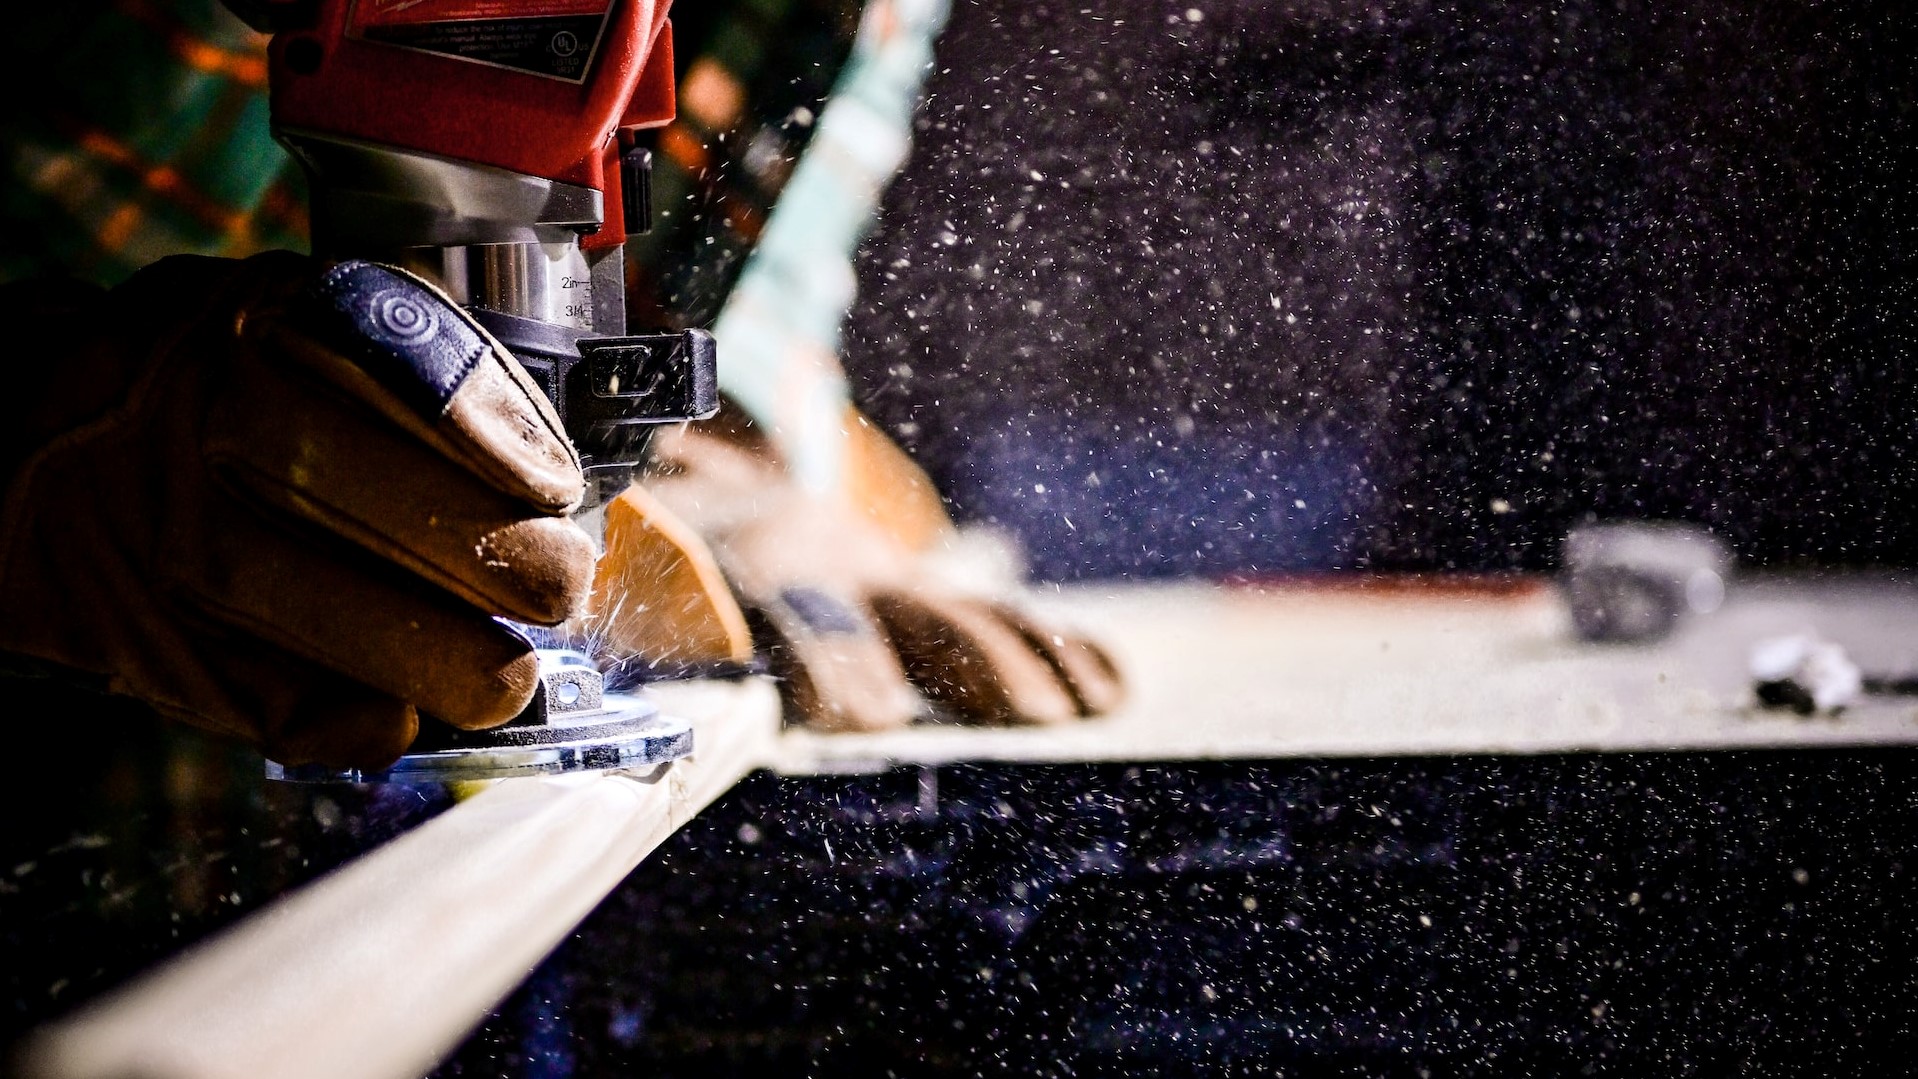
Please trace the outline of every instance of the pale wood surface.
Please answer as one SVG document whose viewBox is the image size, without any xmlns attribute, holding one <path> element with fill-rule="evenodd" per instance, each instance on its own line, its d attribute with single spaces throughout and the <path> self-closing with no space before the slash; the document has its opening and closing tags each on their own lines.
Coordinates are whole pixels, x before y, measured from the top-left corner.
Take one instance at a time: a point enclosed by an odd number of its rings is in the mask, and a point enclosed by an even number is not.
<svg viewBox="0 0 1918 1079">
<path fill-rule="evenodd" d="M 660 695 L 665 711 L 694 721 L 696 755 L 645 776 L 611 773 L 503 780 L 398 839 L 278 902 L 30 1041 L 26 1073 L 34 1076 L 163 1079 L 322 1079 L 419 1076 L 459 1043 L 648 852 L 765 760 L 777 732 L 777 701 L 770 684 L 758 682 L 675 686 Z"/>
<path fill-rule="evenodd" d="M 1649 750 L 1904 743 L 1918 741 L 1918 701 L 1872 698 L 1836 717 L 1809 719 L 1753 708 L 1747 664 L 1751 645 L 1766 636 L 1811 630 L 1843 645 L 1866 670 L 1918 671 L 1918 588 L 1888 576 L 1736 580 L 1724 609 L 1691 620 L 1670 640 L 1654 646 L 1594 646 L 1574 639 L 1558 591 L 1544 579 L 1480 588 L 1390 582 L 1370 588 L 1346 583 L 1226 589 L 1195 584 L 1067 587 L 1042 597 L 1043 607 L 1108 643 L 1131 680 L 1131 700 L 1117 715 L 1064 727 L 984 730 L 932 725 L 879 734 L 824 736 L 795 731 L 782 740 L 779 767 L 789 772 L 844 771 L 974 760 L 1041 762 Z"/>
</svg>

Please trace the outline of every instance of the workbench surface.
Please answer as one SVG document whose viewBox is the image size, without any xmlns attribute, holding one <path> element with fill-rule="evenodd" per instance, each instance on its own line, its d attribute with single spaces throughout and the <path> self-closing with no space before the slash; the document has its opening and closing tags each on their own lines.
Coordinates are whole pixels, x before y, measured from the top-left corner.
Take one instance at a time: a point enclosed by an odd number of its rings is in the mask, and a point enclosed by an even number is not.
<svg viewBox="0 0 1918 1079">
<path fill-rule="evenodd" d="M 1761 577 L 1736 582 L 1719 611 L 1691 618 L 1663 643 L 1606 646 L 1576 640 L 1559 591 L 1546 579 L 1391 578 L 1239 587 L 1196 585 L 1082 585 L 1045 591 L 1042 605 L 1108 643 L 1131 681 L 1131 699 L 1119 713 L 1102 719 L 1053 728 L 981 729 L 934 724 L 880 734 L 824 735 L 789 730 L 780 749 L 779 768 L 791 772 L 872 770 L 894 764 L 973 760 L 1047 762 L 1758 748 L 1776 746 L 1904 744 L 1918 741 L 1918 698 L 1868 697 L 1837 715 L 1808 718 L 1755 706 L 1748 666 L 1752 644 L 1777 635 L 1810 633 L 1838 643 L 1868 673 L 1918 672 L 1918 586 L 1889 576 Z"/>
</svg>

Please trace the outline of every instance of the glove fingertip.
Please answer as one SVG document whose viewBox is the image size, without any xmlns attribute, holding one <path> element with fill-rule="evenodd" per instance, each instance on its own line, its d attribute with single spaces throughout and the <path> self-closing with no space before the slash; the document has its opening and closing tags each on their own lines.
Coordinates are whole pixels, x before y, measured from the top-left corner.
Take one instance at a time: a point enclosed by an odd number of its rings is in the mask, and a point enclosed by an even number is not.
<svg viewBox="0 0 1918 1079">
<path fill-rule="evenodd" d="M 576 451 L 563 432 L 549 402 L 527 378 L 504 347 L 495 345 L 493 357 L 473 370 L 438 422 L 443 435 L 456 445 L 467 445 L 476 458 L 473 465 L 505 492 L 524 499 L 548 512 L 564 513 L 577 506 L 585 495 L 585 480 Z"/>
<path fill-rule="evenodd" d="M 924 695 L 963 714 L 974 722 L 1008 725 L 1058 725 L 1078 719 L 1081 707 L 1052 665 L 1036 652 L 1014 623 L 1008 622 L 989 605 L 951 597 L 936 598 L 899 591 L 883 591 L 871 597 L 872 608 L 903 659 L 908 676 Z"/>
<path fill-rule="evenodd" d="M 336 693 L 326 693 L 307 698 L 293 710 L 263 748 L 269 757 L 286 766 L 322 762 L 334 767 L 372 771 L 389 767 L 404 753 L 418 734 L 418 713 L 410 704 L 366 687 L 353 686 Z"/>
<path fill-rule="evenodd" d="M 532 702 L 539 680 L 538 655 L 528 646 L 524 653 L 496 666 L 489 672 L 484 687 L 472 689 L 453 699 L 438 701 L 431 713 L 436 717 L 461 730 L 478 730 L 499 726 L 521 714 Z"/>
<path fill-rule="evenodd" d="M 1081 716 L 1090 717 L 1107 714 L 1118 709 L 1126 700 L 1126 683 L 1117 665 L 1103 647 L 1091 639 L 1068 632 L 1050 630 L 1015 614 L 1010 619 L 1038 653 L 1054 666 L 1063 683 L 1078 703 Z"/>
<path fill-rule="evenodd" d="M 500 614 L 535 625 L 555 626 L 583 613 L 594 583 L 596 559 L 593 541 L 574 521 L 561 517 L 539 517 L 518 521 L 485 534 L 479 545 L 477 573 L 485 574 L 479 592 L 499 598 L 493 601 Z"/>
</svg>

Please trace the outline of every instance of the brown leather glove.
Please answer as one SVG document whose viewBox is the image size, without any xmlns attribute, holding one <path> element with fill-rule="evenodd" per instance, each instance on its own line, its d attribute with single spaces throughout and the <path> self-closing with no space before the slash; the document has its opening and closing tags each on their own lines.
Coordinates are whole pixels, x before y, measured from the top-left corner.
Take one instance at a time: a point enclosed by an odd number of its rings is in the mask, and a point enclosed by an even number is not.
<svg viewBox="0 0 1918 1079">
<path fill-rule="evenodd" d="M 37 395 L 13 421 L 14 469 L 0 516 L 0 647 L 105 677 L 110 690 L 142 698 L 177 718 L 248 741 L 282 762 L 377 768 L 391 762 L 414 738 L 418 709 L 465 729 L 504 723 L 528 704 L 538 676 L 533 648 L 492 616 L 545 625 L 566 620 L 584 601 L 594 568 L 592 541 L 565 516 L 583 494 L 578 460 L 547 401 L 509 353 L 436 290 L 412 276 L 369 263 L 322 264 L 278 252 L 240 262 L 182 257 L 156 263 L 110 293 L 55 298 L 44 288 L 14 294 L 40 309 L 8 312 L 11 326 L 58 327 L 15 360 L 52 365 Z"/>
<path fill-rule="evenodd" d="M 1062 723 L 1109 710 L 1123 697 L 1122 678 L 1096 643 L 1060 627 L 1047 626 L 1008 600 L 937 579 L 925 554 L 950 538 L 951 528 L 921 472 L 860 417 L 851 497 L 804 492 L 781 465 L 769 441 L 729 404 L 716 419 L 662 433 L 655 443 L 647 490 L 706 539 L 748 612 L 794 716 L 822 730 L 885 730 L 942 711 L 966 722 L 997 724 Z M 860 488 L 885 489 L 890 497 L 860 498 Z"/>
</svg>

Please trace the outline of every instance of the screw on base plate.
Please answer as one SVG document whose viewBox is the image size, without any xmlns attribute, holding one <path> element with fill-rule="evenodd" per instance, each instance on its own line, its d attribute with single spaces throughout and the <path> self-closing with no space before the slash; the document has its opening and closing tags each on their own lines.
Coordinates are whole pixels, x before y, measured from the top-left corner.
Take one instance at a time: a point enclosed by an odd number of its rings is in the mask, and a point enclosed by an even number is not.
<svg viewBox="0 0 1918 1079">
<path fill-rule="evenodd" d="M 434 721 L 423 721 L 421 733 L 407 754 L 386 770 L 366 771 L 315 765 L 286 766 L 266 761 L 266 777 L 280 781 L 427 784 L 516 776 L 649 767 L 687 756 L 693 748 L 691 725 L 663 715 L 643 696 L 605 693 L 602 676 L 582 654 L 568 650 L 541 649 L 541 679 L 531 704 L 510 723 L 485 730 L 465 731 Z"/>
</svg>

